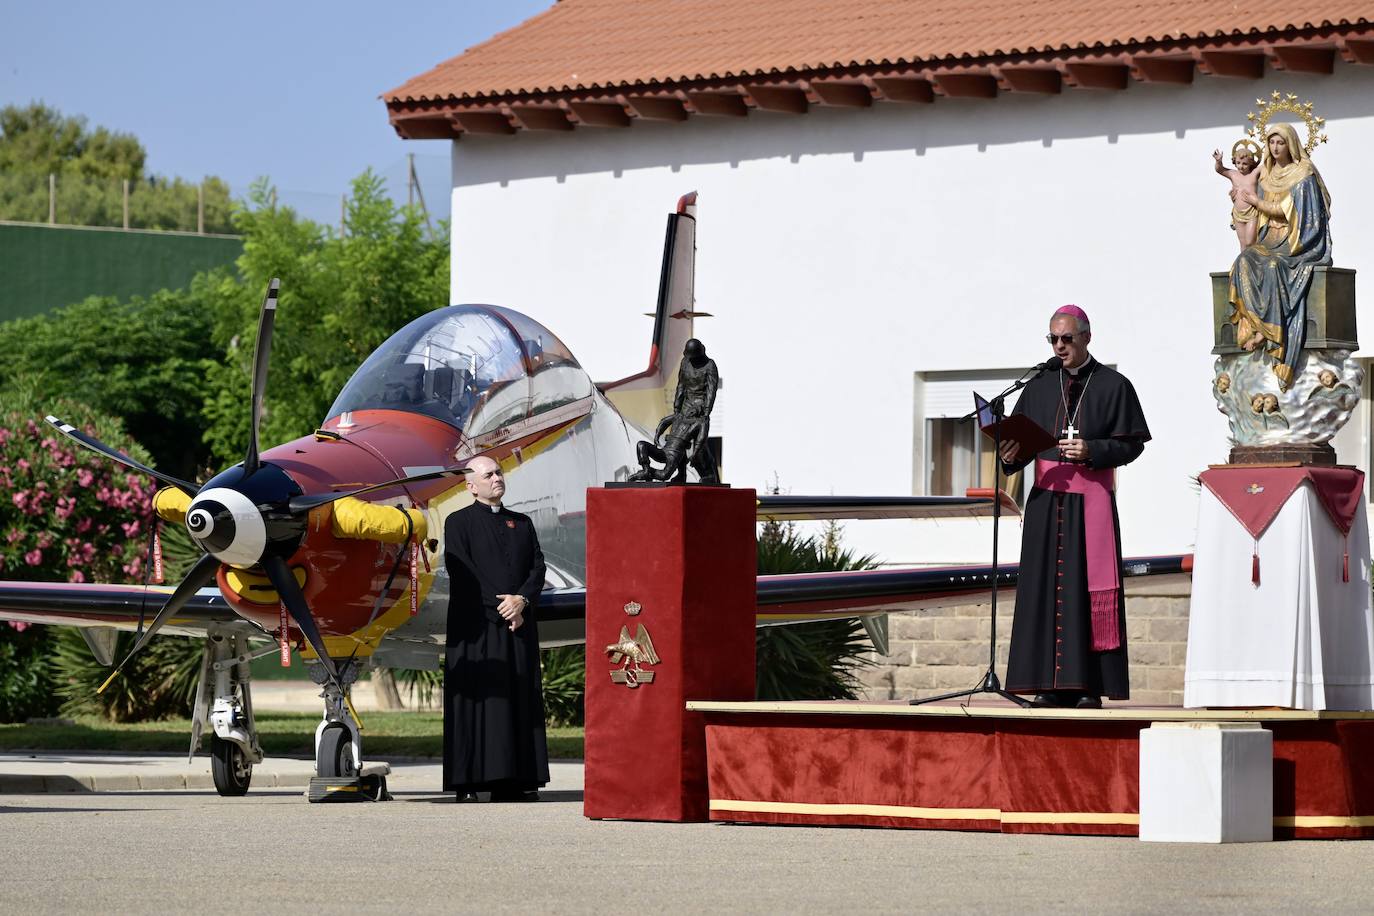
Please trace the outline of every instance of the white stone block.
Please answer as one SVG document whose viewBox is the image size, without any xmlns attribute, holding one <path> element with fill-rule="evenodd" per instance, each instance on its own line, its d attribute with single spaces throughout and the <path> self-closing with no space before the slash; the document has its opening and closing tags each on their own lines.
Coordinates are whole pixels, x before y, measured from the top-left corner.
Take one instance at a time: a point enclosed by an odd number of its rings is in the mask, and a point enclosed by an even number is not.
<svg viewBox="0 0 1374 916">
<path fill-rule="evenodd" d="M 1258 723 L 1204 722 L 1157 722 L 1141 732 L 1139 754 L 1140 822 L 1139 837 L 1142 841 L 1216 843 L 1272 841 L 1273 833 L 1273 735 Z"/>
</svg>

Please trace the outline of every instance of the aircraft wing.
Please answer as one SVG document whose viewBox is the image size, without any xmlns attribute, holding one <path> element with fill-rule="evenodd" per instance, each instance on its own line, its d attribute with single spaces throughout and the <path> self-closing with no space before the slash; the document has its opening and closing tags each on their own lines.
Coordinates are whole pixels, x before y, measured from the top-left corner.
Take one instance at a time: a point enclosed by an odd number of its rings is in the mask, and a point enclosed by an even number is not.
<svg viewBox="0 0 1374 916">
<path fill-rule="evenodd" d="M 82 627 L 111 627 L 134 631 L 142 617 L 145 623 L 151 620 L 173 591 L 173 587 L 108 584 L 11 582 L 0 582 L 0 620 Z M 201 588 L 162 631 L 190 636 L 203 633 L 208 625 L 215 623 L 246 623 L 227 604 L 216 587 Z"/>
<path fill-rule="evenodd" d="M 885 519 L 918 518 L 989 517 L 993 514 L 994 503 L 990 489 L 969 489 L 967 496 L 918 496 L 900 497 L 878 496 L 803 496 L 768 494 L 758 496 L 757 516 L 759 520 L 780 522 L 827 519 Z M 1007 494 L 1002 493 L 1002 514 L 1019 515 L 1019 509 Z"/>
<path fill-rule="evenodd" d="M 835 618 L 876 615 L 915 609 L 978 603 L 988 601 L 992 580 L 991 566 L 966 565 L 949 567 L 882 569 L 757 577 L 756 610 L 759 625 L 776 625 Z M 150 621 L 172 588 L 141 586 L 61 583 L 0 582 L 0 620 L 84 627 L 110 627 L 133 631 L 141 616 Z M 581 643 L 585 637 L 586 591 L 583 587 L 545 588 L 538 608 L 541 643 L 547 646 Z M 208 625 L 238 623 L 251 632 L 264 635 L 237 616 L 214 587 L 201 589 L 169 623 L 165 631 L 189 636 L 203 633 Z M 1126 559 L 1123 566 L 1126 577 L 1190 577 L 1192 555 L 1169 555 Z M 997 582 L 1010 596 L 1018 578 L 1016 564 L 1001 565 Z M 421 655 L 437 657 L 444 639 L 440 633 L 437 640 L 414 644 Z"/>
<path fill-rule="evenodd" d="M 989 600 L 992 581 L 991 566 L 968 565 L 948 567 L 882 569 L 757 577 L 756 610 L 758 625 L 778 625 L 837 618 L 880 615 L 915 609 L 984 603 Z M 545 589 L 538 610 L 541 641 L 545 646 L 580 643 L 585 638 L 586 588 Z M 1191 554 L 1127 558 L 1122 566 L 1126 577 L 1157 577 L 1162 580 L 1191 578 L 1192 560 Z M 999 566 L 998 585 L 1010 602 L 1017 580 L 1017 563 Z"/>
</svg>

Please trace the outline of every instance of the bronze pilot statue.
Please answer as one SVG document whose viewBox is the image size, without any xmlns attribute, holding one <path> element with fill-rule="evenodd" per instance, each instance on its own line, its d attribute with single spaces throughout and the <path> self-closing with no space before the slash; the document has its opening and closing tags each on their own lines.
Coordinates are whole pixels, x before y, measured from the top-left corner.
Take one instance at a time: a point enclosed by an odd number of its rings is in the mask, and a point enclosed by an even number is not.
<svg viewBox="0 0 1374 916">
<path fill-rule="evenodd" d="M 702 483 L 719 484 L 719 471 L 709 445 L 710 415 L 719 385 L 719 376 L 715 362 L 707 357 L 704 345 L 697 338 L 686 341 L 680 366 L 672 414 L 663 418 L 657 425 L 653 442 L 640 440 L 636 448 L 641 469 L 629 478 L 634 481 L 668 481 L 674 483 L 685 483 L 688 464 L 696 471 Z M 662 463 L 662 469 L 651 468 L 651 461 Z"/>
</svg>

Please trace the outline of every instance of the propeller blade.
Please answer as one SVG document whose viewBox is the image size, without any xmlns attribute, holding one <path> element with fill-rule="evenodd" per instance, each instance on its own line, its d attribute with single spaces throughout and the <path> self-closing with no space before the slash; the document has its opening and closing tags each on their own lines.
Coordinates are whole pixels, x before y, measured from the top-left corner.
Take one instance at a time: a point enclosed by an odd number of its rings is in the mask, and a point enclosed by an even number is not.
<svg viewBox="0 0 1374 916">
<path fill-rule="evenodd" d="M 468 469 L 464 467 L 457 467 L 416 475 L 342 492 L 310 494 L 295 497 L 290 500 L 289 507 L 293 513 L 301 513 L 345 497 L 355 496 L 408 484 L 441 478 L 454 477 L 464 474 Z"/>
<path fill-rule="evenodd" d="M 333 660 L 326 652 L 321 635 L 298 584 L 289 569 L 285 560 L 278 556 L 263 556 L 262 565 L 287 610 L 333 680 L 338 685 L 338 672 Z"/>
<path fill-rule="evenodd" d="M 116 677 L 143 648 L 168 620 L 172 617 L 203 587 L 213 581 L 220 562 L 217 558 L 209 554 L 205 554 L 196 563 L 179 584 L 130 651 L 96 692 L 101 694 Z"/>
<path fill-rule="evenodd" d="M 192 497 L 200 490 L 197 485 L 163 473 L 149 467 L 76 428 L 55 416 L 47 415 L 44 420 L 64 435 L 85 447 L 117 462 L 166 484 L 177 487 Z"/>
<path fill-rule="evenodd" d="M 246 456 L 243 465 L 246 473 L 251 473 L 259 467 L 259 430 L 265 392 L 280 281 L 273 277 L 262 306 L 255 348 L 252 374 L 250 439 Z"/>
</svg>

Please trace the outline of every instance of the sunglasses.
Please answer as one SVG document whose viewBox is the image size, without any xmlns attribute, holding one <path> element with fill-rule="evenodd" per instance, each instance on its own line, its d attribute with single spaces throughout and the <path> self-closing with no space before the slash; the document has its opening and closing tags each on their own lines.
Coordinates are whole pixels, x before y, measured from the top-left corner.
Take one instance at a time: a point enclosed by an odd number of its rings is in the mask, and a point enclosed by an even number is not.
<svg viewBox="0 0 1374 916">
<path fill-rule="evenodd" d="M 1057 339 L 1066 345 L 1071 345 L 1075 338 L 1074 334 L 1055 335 L 1051 333 L 1046 335 L 1046 339 L 1049 344 L 1054 345 Z"/>
</svg>

